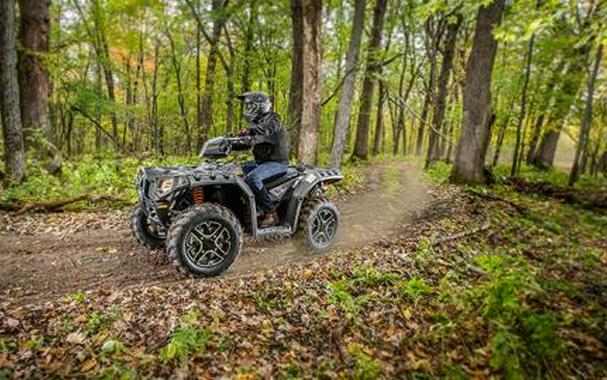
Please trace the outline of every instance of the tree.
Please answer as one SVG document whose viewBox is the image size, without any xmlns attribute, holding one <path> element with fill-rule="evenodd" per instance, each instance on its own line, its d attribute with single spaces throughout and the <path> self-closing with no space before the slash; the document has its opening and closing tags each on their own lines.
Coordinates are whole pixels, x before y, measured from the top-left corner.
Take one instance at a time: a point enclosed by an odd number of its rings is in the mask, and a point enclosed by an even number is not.
<svg viewBox="0 0 607 380">
<path fill-rule="evenodd" d="M 443 58 L 439 76 L 438 85 L 434 101 L 435 109 L 433 114 L 432 125 L 429 135 L 429 143 L 426 160 L 426 168 L 433 162 L 437 160 L 439 156 L 438 141 L 440 137 L 439 133 L 443 128 L 444 119 L 448 89 L 448 84 L 453 65 L 453 60 L 455 49 L 457 33 L 462 22 L 462 16 L 458 13 L 456 16 L 455 21 L 450 23 L 447 27 L 446 38 L 444 43 Z"/>
<path fill-rule="evenodd" d="M 339 104 L 335 122 L 334 133 L 334 139 L 331 152 L 330 165 L 334 168 L 339 168 L 341 164 L 346 143 L 350 121 L 351 111 L 357 73 L 357 68 L 364 21 L 366 0 L 356 0 L 355 5 L 355 9 L 348 51 L 346 57 L 346 62 L 344 78 L 340 96 Z"/>
<path fill-rule="evenodd" d="M 490 129 L 493 117 L 491 99 L 491 83 L 493 67 L 497 48 L 497 42 L 493 34 L 493 29 L 500 24 L 504 6 L 504 0 L 495 0 L 490 4 L 481 6 L 477 14 L 475 31 L 471 53 L 467 63 L 463 102 L 462 128 L 456 152 L 451 180 L 455 182 L 484 183 L 489 182 L 484 166 L 485 155 L 490 136 Z"/>
<path fill-rule="evenodd" d="M 374 90 L 381 64 L 379 57 L 384 21 L 387 5 L 387 0 L 376 0 L 373 16 L 371 35 L 371 39 L 368 45 L 366 67 L 363 84 L 357 124 L 357 130 L 353 157 L 366 160 L 368 153 L 369 131 L 369 123 L 373 101 Z"/>
<path fill-rule="evenodd" d="M 26 144 L 30 144 L 37 138 L 36 133 L 40 132 L 47 140 L 52 141 L 52 136 L 48 120 L 48 108 L 49 74 L 43 57 L 49 51 L 49 39 L 50 21 L 49 12 L 50 0 L 19 0 L 20 16 L 19 41 L 21 47 L 19 51 L 18 68 L 21 117 Z M 33 144 L 37 147 L 41 144 Z"/>
<path fill-rule="evenodd" d="M 517 121 L 516 136 L 515 149 L 514 149 L 510 176 L 515 176 L 518 172 L 519 155 L 522 150 L 521 144 L 522 140 L 522 126 L 526 113 L 528 88 L 531 69 L 531 64 L 533 53 L 535 34 L 533 34 L 529 40 L 527 48 L 525 61 L 526 61 L 520 104 L 520 109 Z"/>
<path fill-rule="evenodd" d="M 0 4 L 0 112 L 2 120 L 4 146 L 5 180 L 8 184 L 18 184 L 23 181 L 25 174 L 25 158 L 19 102 L 19 90 L 17 76 L 15 41 L 15 17 L 14 0 L 2 0 Z"/>
<path fill-rule="evenodd" d="M 536 152 L 533 156 L 533 165 L 541 169 L 546 169 L 552 166 L 554 159 L 560 134 L 566 117 L 569 113 L 572 106 L 583 83 L 584 71 L 594 37 L 591 32 L 594 27 L 593 21 L 600 18 L 602 13 L 599 9 L 601 2 L 590 1 L 588 5 L 588 11 L 585 18 L 577 17 L 580 21 L 579 36 L 574 34 L 572 28 L 563 21 L 560 21 L 561 25 L 560 31 L 570 34 L 566 46 L 568 50 L 565 57 L 568 65 L 561 79 L 560 90 L 551 109 L 551 116 Z"/>
<path fill-rule="evenodd" d="M 584 112 L 574 159 L 569 178 L 569 185 L 571 186 L 579 179 L 581 172 L 585 166 L 584 153 L 587 149 L 590 129 L 592 122 L 593 100 L 595 89 L 595 84 L 603 52 L 603 44 L 599 42 L 596 52 L 593 69 L 588 79 L 588 86 Z"/>
<path fill-rule="evenodd" d="M 290 135 L 292 145 L 291 150 L 297 154 L 298 152 L 299 136 L 301 129 L 301 120 L 303 109 L 303 46 L 304 42 L 303 37 L 303 13 L 302 0 L 290 0 L 291 9 L 292 37 L 291 68 L 287 125 L 287 129 Z"/>
<path fill-rule="evenodd" d="M 442 37 L 444 26 L 446 19 L 443 17 L 437 17 L 433 15 L 426 20 L 424 25 L 425 29 L 425 48 L 427 57 L 430 64 L 429 77 L 425 87 L 425 95 L 418 130 L 415 149 L 415 155 L 421 155 L 424 140 L 424 136 L 429 112 L 432 104 L 436 78 L 437 54 Z"/>
<path fill-rule="evenodd" d="M 298 158 L 304 164 L 315 164 L 317 153 L 320 124 L 321 98 L 320 67 L 320 57 L 321 47 L 320 45 L 322 0 L 302 0 L 302 7 L 303 45 L 302 53 L 303 75 L 302 104 L 301 128 L 299 136 L 298 150 Z"/>
</svg>

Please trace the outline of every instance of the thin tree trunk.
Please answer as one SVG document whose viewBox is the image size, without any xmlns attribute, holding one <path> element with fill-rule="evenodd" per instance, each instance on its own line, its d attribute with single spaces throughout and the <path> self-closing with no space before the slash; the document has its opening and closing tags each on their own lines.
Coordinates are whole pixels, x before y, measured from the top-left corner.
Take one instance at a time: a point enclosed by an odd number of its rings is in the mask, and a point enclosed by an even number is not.
<svg viewBox="0 0 607 380">
<path fill-rule="evenodd" d="M 298 158 L 304 164 L 308 164 L 312 165 L 316 163 L 320 123 L 321 99 L 320 67 L 321 41 L 321 24 L 322 0 L 302 0 L 303 49 L 302 53 L 303 77 L 301 130 L 299 135 L 298 152 Z"/>
<path fill-rule="evenodd" d="M 346 138 L 348 134 L 353 99 L 357 74 L 356 68 L 357 68 L 364 21 L 366 0 L 356 0 L 355 5 L 355 9 L 348 51 L 346 57 L 345 76 L 342 88 L 335 122 L 333 147 L 332 145 L 330 164 L 332 168 L 337 168 L 341 166 L 342 159 L 346 144 Z"/>
<path fill-rule="evenodd" d="M 376 0 L 373 17 L 373 21 L 371 33 L 371 39 L 368 46 L 366 68 L 361 96 L 361 103 L 359 109 L 356 138 L 354 151 L 352 157 L 365 160 L 367 159 L 368 152 L 369 130 L 369 122 L 373 100 L 373 95 L 378 72 L 381 64 L 378 58 L 381 43 L 384 20 L 387 6 L 387 0 Z"/>
<path fill-rule="evenodd" d="M 428 116 L 434 95 L 434 88 L 436 84 L 436 78 L 437 54 L 442 34 L 442 31 L 438 25 L 432 32 L 433 15 L 425 22 L 426 38 L 426 49 L 429 61 L 430 61 L 430 69 L 429 78 L 424 99 L 417 136 L 415 151 L 415 155 L 421 155 Z"/>
<path fill-rule="evenodd" d="M 376 125 L 374 138 L 374 142 L 372 152 L 373 155 L 377 155 L 379 153 L 381 140 L 384 130 L 384 105 L 386 93 L 386 89 L 385 82 L 382 80 L 379 81 L 378 100 L 378 105 L 376 119 Z M 381 74 L 382 69 L 380 69 Z"/>
<path fill-rule="evenodd" d="M 568 183 L 571 186 L 579 179 L 582 169 L 585 165 L 583 152 L 587 149 L 589 134 L 592 122 L 593 100 L 596 80 L 603 52 L 603 44 L 599 43 L 596 51 L 596 55 L 593 70 L 588 80 L 588 87 L 583 118 L 581 126 L 573 164 L 570 174 Z"/>
<path fill-rule="evenodd" d="M 2 122 L 5 170 L 5 181 L 8 185 L 21 183 L 25 176 L 25 158 L 19 101 L 19 93 L 18 76 L 16 63 L 15 24 L 15 13 L 14 0 L 1 0 L 0 5 L 0 111 Z"/>
<path fill-rule="evenodd" d="M 521 146 L 522 138 L 522 124 L 526 114 L 527 98 L 527 92 L 530 76 L 535 34 L 533 34 L 529 40 L 526 55 L 525 71 L 521 96 L 520 109 L 517 121 L 516 133 L 515 150 L 514 148 L 512 163 L 510 175 L 513 176 L 517 174 L 519 170 L 518 159 L 520 154 L 523 150 Z"/>
<path fill-rule="evenodd" d="M 201 46 L 201 29 L 199 23 L 196 23 L 196 52 L 195 56 L 196 62 L 195 66 L 196 70 L 196 131 L 202 131 L 202 122 L 203 118 L 202 111 L 202 98 L 201 75 L 201 64 L 200 60 Z M 197 0 L 196 4 L 196 8 L 197 12 L 200 12 L 200 0 Z"/>
<path fill-rule="evenodd" d="M 438 86 L 434 102 L 435 108 L 432 121 L 432 126 L 429 132 L 429 143 L 425 166 L 429 167 L 431 163 L 439 159 L 439 153 L 438 146 L 439 134 L 443 129 L 446 101 L 450 76 L 452 69 L 457 36 L 458 31 L 463 19 L 461 15 L 457 14 L 455 22 L 448 24 L 446 38 L 444 45 L 443 59 L 439 75 Z"/>
<path fill-rule="evenodd" d="M 303 107 L 303 84 L 304 86 L 303 69 L 303 9 L 301 0 L 291 0 L 292 39 L 291 70 L 287 124 L 287 128 L 291 138 L 292 152 L 299 152 L 299 136 L 301 129 L 301 122 Z"/>
<path fill-rule="evenodd" d="M 497 49 L 497 42 L 493 35 L 494 28 L 499 25 L 504 8 L 504 0 L 494 0 L 491 4 L 481 7 L 478 12 L 472 49 L 467 65 L 463 101 L 462 131 L 457 148 L 451 179 L 456 182 L 484 183 L 488 181 L 484 166 L 485 155 L 490 136 L 490 130 L 492 119 L 491 81 L 494 62 Z"/>
<path fill-rule="evenodd" d="M 181 78 L 181 62 L 178 58 L 177 55 L 174 41 L 171 34 L 167 28 L 166 32 L 167 38 L 168 38 L 171 50 L 171 60 L 175 75 L 176 82 L 177 88 L 177 97 L 180 110 L 180 115 L 183 123 L 186 142 L 186 153 L 188 156 L 191 152 L 191 136 L 187 113 L 187 108 L 185 102 L 185 98 Z"/>
</svg>

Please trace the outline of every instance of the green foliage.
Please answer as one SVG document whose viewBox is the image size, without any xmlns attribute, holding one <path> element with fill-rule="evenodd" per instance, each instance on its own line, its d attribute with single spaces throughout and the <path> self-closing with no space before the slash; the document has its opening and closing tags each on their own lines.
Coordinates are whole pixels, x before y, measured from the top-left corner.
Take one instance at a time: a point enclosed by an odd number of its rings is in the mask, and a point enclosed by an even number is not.
<svg viewBox="0 0 607 380">
<path fill-rule="evenodd" d="M 187 165 L 195 164 L 199 159 L 192 157 L 171 157 L 140 160 L 133 158 L 95 158 L 87 156 L 76 162 L 69 161 L 64 163 L 61 174 L 57 176 L 49 175 L 39 162 L 30 160 L 28 164 L 28 179 L 20 185 L 6 189 L 0 195 L 0 207 L 7 207 L 22 202 L 46 202 L 91 193 L 108 194 L 132 203 L 136 200 L 135 177 L 140 167 L 154 166 Z"/>
<path fill-rule="evenodd" d="M 201 328 L 194 326 L 184 326 L 178 328 L 171 333 L 171 337 L 169 343 L 160 351 L 159 356 L 162 362 L 167 363 L 175 360 L 182 361 L 186 361 L 191 353 L 201 351 L 205 349 L 210 340 L 212 333 L 209 328 Z"/>
<path fill-rule="evenodd" d="M 443 183 L 448 181 L 451 171 L 452 167 L 451 165 L 441 161 L 432 164 L 425 172 L 426 178 L 433 182 L 438 183 Z"/>
<path fill-rule="evenodd" d="M 197 309 L 193 308 L 181 317 L 179 326 L 171 333 L 169 343 L 160 350 L 159 357 L 162 362 L 167 363 L 175 361 L 182 362 L 186 361 L 191 354 L 197 352 L 204 351 L 209 343 L 213 334 L 209 327 L 198 327 L 198 322 L 199 314 Z"/>
<path fill-rule="evenodd" d="M 409 279 L 400 283 L 399 284 L 399 289 L 401 294 L 405 296 L 412 301 L 416 302 L 423 296 L 428 294 L 432 291 L 432 287 L 427 284 L 423 279 L 417 277 L 413 277 Z"/>
<path fill-rule="evenodd" d="M 360 380 L 370 380 L 377 379 L 381 374 L 381 364 L 364 351 L 363 348 L 357 345 L 349 346 L 349 353 L 354 361 L 354 367 L 352 373 L 350 374 L 353 379 Z"/>
<path fill-rule="evenodd" d="M 329 297 L 329 301 L 330 303 L 339 307 L 351 316 L 355 315 L 364 304 L 369 301 L 369 296 L 365 294 L 359 296 L 352 294 L 347 280 L 343 280 L 337 281 L 330 282 L 327 286 L 327 290 Z"/>
<path fill-rule="evenodd" d="M 556 168 L 552 168 L 545 170 L 540 170 L 531 165 L 522 164 L 518 176 L 531 181 L 537 181 L 548 182 L 557 186 L 567 186 L 569 175 L 569 173 Z M 596 177 L 585 174 L 581 176 L 580 180 L 575 183 L 574 188 L 578 189 L 591 188 L 607 188 L 607 177 L 600 176 Z M 494 168 L 494 174 L 498 180 L 503 180 L 510 175 L 510 165 L 499 165 Z"/>
</svg>

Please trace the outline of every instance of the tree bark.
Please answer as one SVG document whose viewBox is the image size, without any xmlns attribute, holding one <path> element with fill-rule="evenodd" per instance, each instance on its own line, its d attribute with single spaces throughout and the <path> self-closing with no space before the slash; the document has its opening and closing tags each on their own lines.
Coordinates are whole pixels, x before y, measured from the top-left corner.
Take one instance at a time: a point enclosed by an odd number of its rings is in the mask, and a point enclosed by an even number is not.
<svg viewBox="0 0 607 380">
<path fill-rule="evenodd" d="M 341 165 L 350 123 L 351 110 L 354 93 L 357 74 L 356 68 L 357 68 L 364 21 L 366 0 L 356 0 L 355 5 L 355 9 L 348 51 L 346 57 L 345 78 L 342 86 L 334 130 L 334 139 L 331 153 L 330 164 L 332 168 L 339 168 Z"/>
<path fill-rule="evenodd" d="M 467 63 L 463 102 L 462 130 L 456 151 L 453 170 L 451 174 L 451 180 L 455 182 L 482 183 L 488 182 L 488 178 L 485 172 L 484 163 L 490 132 L 492 117 L 491 83 L 492 73 L 497 47 L 497 42 L 493 35 L 493 29 L 500 24 L 504 6 L 504 0 L 495 0 L 490 4 L 481 7 L 478 12 L 472 49 Z"/>
<path fill-rule="evenodd" d="M 19 102 L 19 87 L 17 78 L 15 32 L 15 13 L 14 0 L 1 0 L 0 5 L 0 111 L 2 122 L 3 139 L 4 143 L 5 181 L 8 185 L 21 183 L 25 175 L 25 158 Z"/>
<path fill-rule="evenodd" d="M 303 78 L 302 101 L 301 129 L 299 137 L 298 150 L 298 158 L 304 164 L 312 165 L 316 163 L 320 124 L 321 98 L 320 69 L 321 37 L 321 24 L 322 0 L 302 0 L 303 49 L 302 50 Z"/>
<path fill-rule="evenodd" d="M 301 120 L 303 108 L 303 43 L 303 13 L 302 0 L 291 0 L 292 40 L 291 71 L 287 123 L 287 129 L 291 138 L 291 148 L 293 152 L 298 152 L 299 136 L 301 129 Z"/>
<path fill-rule="evenodd" d="M 569 186 L 571 186 L 578 180 L 585 165 L 583 152 L 587 149 L 589 134 L 592 122 L 593 102 L 595 88 L 595 84 L 603 52 L 603 44 L 599 42 L 596 52 L 596 56 L 592 72 L 588 80 L 588 87 L 583 118 L 581 126 L 573 164 L 569 178 Z"/>
<path fill-rule="evenodd" d="M 357 130 L 354 151 L 352 157 L 364 160 L 366 160 L 368 155 L 369 129 L 369 123 L 373 99 L 373 95 L 378 72 L 381 64 L 378 58 L 381 43 L 384 20 L 387 6 L 387 0 L 377 0 L 374 8 L 373 21 L 371 33 L 371 39 L 368 46 L 366 68 L 361 96 L 361 103 L 359 109 L 357 124 Z"/>
<path fill-rule="evenodd" d="M 384 127 L 384 106 L 386 94 L 386 86 L 384 81 L 380 80 L 379 84 L 378 95 L 378 104 L 376 118 L 376 124 L 372 154 L 375 155 L 379 154 L 380 149 L 381 139 L 383 135 Z M 380 67 L 380 74 L 382 70 Z"/>
<path fill-rule="evenodd" d="M 447 28 L 446 40 L 444 44 L 443 59 L 439 75 L 438 86 L 434 102 L 435 108 L 433 113 L 432 126 L 429 132 L 429 143 L 425 165 L 427 169 L 432 163 L 439 159 L 438 141 L 440 137 L 439 134 L 443 129 L 445 111 L 449 80 L 452 69 L 457 36 L 458 31 L 463 19 L 461 15 L 457 14 L 455 22 L 449 24 Z"/>
<path fill-rule="evenodd" d="M 218 44 L 225 21 L 224 9 L 227 3 L 227 0 L 213 0 L 211 13 L 215 16 L 213 23 L 213 27 L 209 42 L 210 46 L 207 61 L 204 91 L 201 106 L 200 121 L 201 129 L 199 132 L 199 147 L 206 141 L 208 133 L 212 126 L 213 122 L 213 97 L 215 78 L 215 73 L 219 50 Z"/>
<path fill-rule="evenodd" d="M 37 147 L 44 145 L 35 143 L 38 137 L 42 137 L 50 141 L 54 141 L 50 128 L 48 114 L 49 72 L 43 59 L 49 50 L 49 41 L 50 21 L 49 12 L 50 0 L 19 0 L 20 16 L 19 41 L 20 45 L 18 63 L 19 86 L 21 117 L 25 144 Z"/>
</svg>

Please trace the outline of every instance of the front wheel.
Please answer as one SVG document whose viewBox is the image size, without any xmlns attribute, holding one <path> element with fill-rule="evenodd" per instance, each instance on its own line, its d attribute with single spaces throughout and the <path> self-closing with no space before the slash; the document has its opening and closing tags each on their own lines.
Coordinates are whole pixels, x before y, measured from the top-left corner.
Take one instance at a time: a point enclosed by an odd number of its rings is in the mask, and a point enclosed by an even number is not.
<svg viewBox="0 0 607 380">
<path fill-rule="evenodd" d="M 340 225 L 340 214 L 335 204 L 327 199 L 321 198 L 312 198 L 307 200 L 304 205 L 302 215 L 299 222 L 298 233 L 305 241 L 311 250 L 318 253 L 324 252 L 330 249 L 335 242 Z"/>
<path fill-rule="evenodd" d="M 228 208 L 215 204 L 208 203 L 191 207 L 174 220 L 169 228 L 167 242 L 167 250 L 172 261 L 181 272 L 189 273 L 199 277 L 207 277 L 216 276 L 227 270 L 236 259 L 240 253 L 242 245 L 242 230 L 239 221 Z"/>
<path fill-rule="evenodd" d="M 136 205 L 131 214 L 131 229 L 136 239 L 144 246 L 150 249 L 155 250 L 163 248 L 165 244 L 166 233 L 163 227 L 151 221 L 144 212 L 142 205 Z"/>
</svg>

